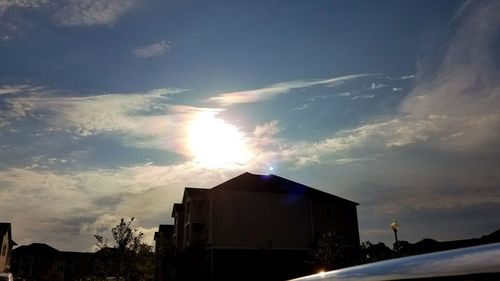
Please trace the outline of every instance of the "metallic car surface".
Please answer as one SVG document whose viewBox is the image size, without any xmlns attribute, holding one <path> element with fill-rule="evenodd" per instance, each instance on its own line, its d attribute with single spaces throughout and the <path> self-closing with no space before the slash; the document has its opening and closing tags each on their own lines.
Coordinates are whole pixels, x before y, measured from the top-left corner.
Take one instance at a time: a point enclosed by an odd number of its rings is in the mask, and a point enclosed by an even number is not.
<svg viewBox="0 0 500 281">
<path fill-rule="evenodd" d="M 490 280 L 490 278 L 500 278 L 500 243 L 489 244 L 446 251 L 407 257 L 389 260 L 367 264 L 321 273 L 295 279 L 293 280 L 336 280 L 340 281 L 353 280 L 367 281 L 386 280 L 430 279 L 439 278 L 448 280 Z"/>
</svg>

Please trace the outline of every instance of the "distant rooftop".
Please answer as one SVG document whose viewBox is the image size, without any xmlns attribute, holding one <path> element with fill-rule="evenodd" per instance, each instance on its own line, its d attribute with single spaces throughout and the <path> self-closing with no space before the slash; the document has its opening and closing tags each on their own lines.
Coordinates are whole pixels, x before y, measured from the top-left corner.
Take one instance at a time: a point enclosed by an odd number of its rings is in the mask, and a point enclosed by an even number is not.
<svg viewBox="0 0 500 281">
<path fill-rule="evenodd" d="M 33 243 L 29 245 L 23 245 L 18 247 L 13 251 L 19 252 L 23 252 L 27 251 L 33 253 L 40 253 L 38 254 L 47 253 L 56 254 L 60 252 L 60 251 L 46 244 L 42 243 Z"/>
</svg>

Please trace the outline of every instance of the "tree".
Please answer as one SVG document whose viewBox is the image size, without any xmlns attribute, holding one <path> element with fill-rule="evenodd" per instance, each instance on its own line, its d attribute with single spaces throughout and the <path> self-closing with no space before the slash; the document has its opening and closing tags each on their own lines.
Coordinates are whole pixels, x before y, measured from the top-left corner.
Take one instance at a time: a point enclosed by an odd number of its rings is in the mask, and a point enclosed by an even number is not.
<svg viewBox="0 0 500 281">
<path fill-rule="evenodd" d="M 342 235 L 334 229 L 330 229 L 318 237 L 314 244 L 313 251 L 314 264 L 318 267 L 324 270 L 330 270 L 353 265 L 357 263 L 359 248 L 357 245 L 350 245 L 347 238 L 343 235 Z"/>
<path fill-rule="evenodd" d="M 368 241 L 361 243 L 361 262 L 364 263 L 374 262 L 393 258 L 395 257 L 394 251 L 381 242 L 374 244 L 369 241 Z"/>
<path fill-rule="evenodd" d="M 152 280 L 154 276 L 154 257 L 152 251 L 152 247 L 142 242 L 144 234 L 137 228 L 131 226 L 135 218 L 131 218 L 127 223 L 123 217 L 116 226 L 111 229 L 112 236 L 114 241 L 113 245 L 109 245 L 108 240 L 101 235 L 94 235 L 97 241 L 96 245 L 98 249 L 96 253 L 96 273 L 102 277 L 112 276 L 121 277 L 128 281 L 139 281 Z"/>
</svg>

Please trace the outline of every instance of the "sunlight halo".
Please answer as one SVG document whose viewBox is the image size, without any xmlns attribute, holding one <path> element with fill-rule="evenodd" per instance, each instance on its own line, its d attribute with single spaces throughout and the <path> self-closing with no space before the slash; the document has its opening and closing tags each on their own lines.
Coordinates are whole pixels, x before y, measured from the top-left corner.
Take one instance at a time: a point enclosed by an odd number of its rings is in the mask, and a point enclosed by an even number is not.
<svg viewBox="0 0 500 281">
<path fill-rule="evenodd" d="M 216 117 L 217 112 L 209 111 L 204 111 L 196 114 L 192 121 L 188 123 L 187 129 L 188 131 L 188 141 L 189 149 L 197 163 L 208 168 L 230 168 L 246 164 L 249 159 L 251 154 L 246 144 L 244 134 L 236 127 L 227 123 L 221 119 Z"/>
</svg>

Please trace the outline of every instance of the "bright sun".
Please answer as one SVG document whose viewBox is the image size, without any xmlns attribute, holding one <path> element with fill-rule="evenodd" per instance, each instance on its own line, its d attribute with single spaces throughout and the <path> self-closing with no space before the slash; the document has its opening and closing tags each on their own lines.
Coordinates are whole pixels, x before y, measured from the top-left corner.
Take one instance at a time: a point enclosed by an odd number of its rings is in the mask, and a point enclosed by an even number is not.
<svg viewBox="0 0 500 281">
<path fill-rule="evenodd" d="M 246 164 L 250 157 L 250 153 L 245 142 L 243 134 L 234 126 L 227 123 L 223 120 L 215 117 L 218 112 L 201 112 L 188 124 L 189 148 L 194 156 L 196 162 L 204 166 L 212 168 L 229 168 L 238 165 Z"/>
</svg>

